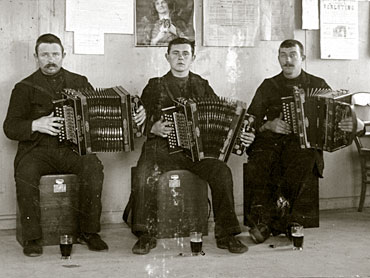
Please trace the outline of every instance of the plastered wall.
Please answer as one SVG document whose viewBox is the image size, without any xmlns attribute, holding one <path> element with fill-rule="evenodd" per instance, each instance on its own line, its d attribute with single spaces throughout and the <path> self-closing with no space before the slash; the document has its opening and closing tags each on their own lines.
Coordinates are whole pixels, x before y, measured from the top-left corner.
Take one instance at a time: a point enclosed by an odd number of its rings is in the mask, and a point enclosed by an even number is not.
<svg viewBox="0 0 370 278">
<path fill-rule="evenodd" d="M 94 87 L 109 87 L 121 85 L 134 94 L 140 94 L 149 78 L 165 74 L 168 70 L 168 65 L 164 57 L 165 47 L 134 47 L 134 35 L 105 34 L 105 55 L 73 55 L 73 33 L 64 31 L 65 21 L 65 0 L 0 0 L 0 51 L 1 55 L 0 78 L 0 122 L 4 121 L 11 92 L 14 84 L 35 71 L 36 67 L 33 56 L 35 40 L 41 33 L 52 32 L 59 36 L 63 41 L 67 54 L 64 63 L 65 68 L 87 76 Z M 277 59 L 277 51 L 280 41 L 262 41 L 252 48 L 214 47 L 201 47 L 202 0 L 195 0 L 195 10 L 197 57 L 192 70 L 207 78 L 214 89 L 219 95 L 237 98 L 250 103 L 256 89 L 263 79 L 281 72 Z M 344 88 L 352 91 L 369 90 L 370 62 L 369 31 L 369 2 L 359 2 L 359 48 L 360 58 L 356 60 L 331 61 L 319 59 L 319 31 L 301 31 L 301 1 L 295 0 L 295 38 L 301 40 L 306 48 L 307 59 L 304 66 L 307 71 L 325 78 L 334 89 Z M 340 151 L 330 154 L 325 154 L 325 178 L 320 181 L 320 209 L 348 208 L 357 206 L 360 186 L 360 170 L 354 145 Z M 130 167 L 136 164 L 142 142 L 140 139 L 136 145 L 136 151 L 129 153 L 120 153 L 98 154 L 105 166 L 105 177 L 103 193 L 103 206 L 102 223 L 121 223 L 122 210 L 128 199 L 130 191 Z M 0 229 L 14 228 L 16 206 L 13 173 L 13 161 L 16 151 L 17 143 L 6 138 L 1 130 L 0 135 Z M 241 216 L 243 210 L 242 165 L 248 158 L 232 156 L 229 161 L 234 177 L 234 193 L 237 213 Z"/>
</svg>

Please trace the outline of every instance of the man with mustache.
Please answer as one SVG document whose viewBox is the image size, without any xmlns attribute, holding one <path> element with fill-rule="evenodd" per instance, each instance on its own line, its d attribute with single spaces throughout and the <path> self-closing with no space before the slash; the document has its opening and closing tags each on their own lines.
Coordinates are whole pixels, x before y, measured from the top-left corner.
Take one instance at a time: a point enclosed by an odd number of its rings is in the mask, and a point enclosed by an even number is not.
<svg viewBox="0 0 370 278">
<path fill-rule="evenodd" d="M 162 109 L 174 105 L 173 100 L 179 97 L 189 98 L 204 97 L 212 97 L 216 95 L 207 80 L 190 71 L 190 67 L 195 59 L 195 47 L 193 42 L 183 38 L 176 38 L 169 43 L 165 56 L 170 66 L 170 70 L 165 76 L 150 79 L 144 90 L 141 98 L 147 113 L 147 121 L 146 125 L 147 139 L 143 146 L 141 155 L 139 159 L 133 185 L 132 232 L 139 237 L 132 249 L 134 254 L 146 254 L 156 247 L 157 194 L 155 186 L 146 183 L 156 165 L 162 173 L 172 170 L 179 169 L 189 170 L 208 182 L 212 193 L 212 205 L 215 217 L 215 235 L 218 248 L 225 249 L 232 253 L 245 253 L 249 248 L 234 236 L 242 232 L 234 208 L 232 173 L 226 163 L 216 159 L 207 158 L 195 163 L 182 152 L 175 153 L 170 155 L 168 147 L 167 137 L 171 131 L 170 122 L 163 120 L 162 116 Z M 241 139 L 243 144 L 249 146 L 255 134 L 244 132 Z"/>
<path fill-rule="evenodd" d="M 79 207 L 79 226 L 80 230 L 79 241 L 87 243 L 89 249 L 95 251 L 107 250 L 109 246 L 97 235 L 100 230 L 101 200 L 101 195 L 103 179 L 103 165 L 96 155 L 80 156 L 67 146 L 59 144 L 57 135 L 60 131 L 62 118 L 53 116 L 53 100 L 62 99 L 61 91 L 65 88 L 77 89 L 82 88 L 92 88 L 86 77 L 68 71 L 61 67 L 66 54 L 59 38 L 52 34 L 44 34 L 37 38 L 34 57 L 40 69 L 16 84 L 12 92 L 7 114 L 3 127 L 5 133 L 10 139 L 19 141 L 18 149 L 14 163 L 17 199 L 20 214 L 24 244 L 23 253 L 27 256 L 40 256 L 42 252 L 41 238 L 42 234 L 40 223 L 40 210 L 39 203 L 40 199 L 39 184 L 42 175 L 61 173 L 70 173 L 77 174 L 82 182 L 80 182 Z"/>
<path fill-rule="evenodd" d="M 324 164 L 322 151 L 313 149 L 301 149 L 297 137 L 293 135 L 289 124 L 282 119 L 282 105 L 281 98 L 292 95 L 294 85 L 304 89 L 330 88 L 324 79 L 317 77 L 306 72 L 301 68 L 305 58 L 303 45 L 298 40 L 286 40 L 281 43 L 278 52 L 278 60 L 283 71 L 276 76 L 264 80 L 257 90 L 249 108 L 248 113 L 256 116 L 256 139 L 247 151 L 248 159 L 245 174 L 244 194 L 252 190 L 252 199 L 249 204 L 245 204 L 248 224 L 251 228 L 249 233 L 256 243 L 261 243 L 269 237 L 271 232 L 275 235 L 287 232 L 293 222 L 302 222 L 304 215 L 302 208 L 298 205 L 303 192 L 308 189 L 303 185 L 307 176 L 315 173 L 318 177 L 322 177 Z M 288 202 L 281 198 L 282 204 L 290 204 L 284 217 L 280 218 L 272 214 L 275 210 L 277 198 L 281 196 L 281 192 Z"/>
</svg>

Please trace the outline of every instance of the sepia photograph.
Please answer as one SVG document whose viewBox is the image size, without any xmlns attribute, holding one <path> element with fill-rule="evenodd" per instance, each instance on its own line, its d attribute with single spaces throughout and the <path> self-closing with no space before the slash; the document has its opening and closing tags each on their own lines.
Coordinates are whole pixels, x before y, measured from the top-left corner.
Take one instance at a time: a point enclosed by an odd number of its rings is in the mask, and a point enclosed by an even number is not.
<svg viewBox="0 0 370 278">
<path fill-rule="evenodd" d="M 136 13 L 136 31 L 135 33 L 137 46 L 167 46 L 169 41 L 170 41 L 177 37 L 187 38 L 193 42 L 195 35 L 193 23 L 193 18 L 194 4 L 193 0 L 137 0 L 135 9 Z"/>
</svg>

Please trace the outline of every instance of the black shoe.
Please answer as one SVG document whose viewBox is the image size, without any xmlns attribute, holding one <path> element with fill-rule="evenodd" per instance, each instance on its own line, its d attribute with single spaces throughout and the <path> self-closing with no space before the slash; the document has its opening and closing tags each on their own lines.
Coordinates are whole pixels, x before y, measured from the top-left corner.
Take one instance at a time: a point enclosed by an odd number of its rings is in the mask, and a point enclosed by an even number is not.
<svg viewBox="0 0 370 278">
<path fill-rule="evenodd" d="M 269 227 L 266 224 L 260 223 L 253 227 L 249 230 L 249 233 L 253 241 L 258 244 L 261 243 L 262 243 L 270 237 L 270 231 Z"/>
<path fill-rule="evenodd" d="M 132 250 L 133 253 L 136 254 L 142 255 L 147 254 L 151 251 L 150 250 L 156 247 L 157 242 L 156 238 L 152 237 L 148 235 L 141 235 L 138 240 L 133 247 Z"/>
<path fill-rule="evenodd" d="M 227 249 L 232 253 L 243 253 L 248 251 L 248 247 L 232 235 L 229 235 L 227 236 L 216 240 L 217 246 L 218 248 L 223 249 Z"/>
<path fill-rule="evenodd" d="M 103 251 L 108 250 L 108 246 L 100 237 L 97 233 L 81 233 L 78 239 L 77 240 L 78 242 L 83 244 L 86 243 L 88 247 L 89 250 L 94 251 Z"/>
<path fill-rule="evenodd" d="M 24 245 L 23 250 L 24 255 L 31 257 L 34 257 L 41 256 L 43 252 L 42 246 L 38 243 L 38 240 L 29 240 L 31 241 L 26 241 Z"/>
</svg>

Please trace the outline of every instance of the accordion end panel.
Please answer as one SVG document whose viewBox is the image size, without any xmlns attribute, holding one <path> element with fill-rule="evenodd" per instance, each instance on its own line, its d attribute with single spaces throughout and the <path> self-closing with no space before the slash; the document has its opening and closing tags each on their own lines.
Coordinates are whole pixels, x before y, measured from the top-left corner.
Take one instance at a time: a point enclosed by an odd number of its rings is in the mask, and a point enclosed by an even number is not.
<svg viewBox="0 0 370 278">
<path fill-rule="evenodd" d="M 302 89 L 295 88 L 291 96 L 281 98 L 284 118 L 285 121 L 290 124 L 293 133 L 298 136 L 301 148 L 313 148 L 325 151 L 332 152 L 343 148 L 349 146 L 352 142 L 356 132 L 357 126 L 357 121 L 355 113 L 350 104 L 344 101 L 350 101 L 350 97 L 347 90 L 341 90 L 335 91 L 327 89 L 319 89 L 311 90 L 306 92 Z M 339 124 L 343 119 L 351 118 L 353 122 L 353 128 L 352 132 L 345 132 L 339 128 Z"/>
<path fill-rule="evenodd" d="M 142 136 L 137 132 L 133 132 L 134 125 L 132 116 L 133 108 L 131 105 L 132 97 L 121 87 L 103 89 L 81 89 L 77 90 L 71 89 L 65 89 L 62 93 L 64 98 L 60 100 L 54 101 L 55 114 L 65 118 L 59 137 L 60 144 L 68 144 L 74 150 L 81 155 L 100 152 L 126 152 L 134 150 L 134 137 Z"/>
<path fill-rule="evenodd" d="M 254 132 L 253 124 L 255 117 L 251 115 L 246 114 L 246 105 L 244 102 L 218 97 L 213 98 L 204 98 L 188 99 L 180 98 L 175 101 L 175 105 L 162 110 L 165 119 L 173 123 L 172 127 L 172 131 L 168 137 L 169 148 L 171 153 L 182 151 L 194 161 L 208 158 L 212 158 L 227 162 L 231 153 L 241 155 L 246 151 L 240 139 L 241 131 Z"/>
</svg>

